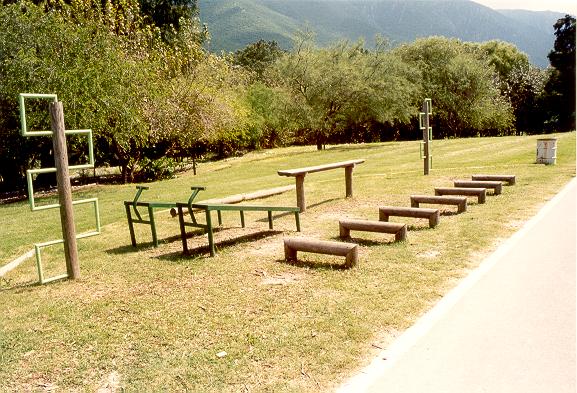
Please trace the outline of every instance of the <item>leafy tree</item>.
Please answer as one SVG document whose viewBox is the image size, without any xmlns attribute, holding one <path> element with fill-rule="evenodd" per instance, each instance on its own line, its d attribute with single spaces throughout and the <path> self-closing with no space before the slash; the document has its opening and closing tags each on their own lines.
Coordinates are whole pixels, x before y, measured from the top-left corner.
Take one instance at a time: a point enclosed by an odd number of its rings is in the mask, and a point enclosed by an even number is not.
<svg viewBox="0 0 577 393">
<path fill-rule="evenodd" d="M 556 39 L 554 45 L 554 49 L 549 53 L 548 58 L 553 69 L 545 89 L 548 95 L 547 99 L 550 112 L 549 125 L 561 131 L 575 130 L 575 85 L 576 81 L 575 76 L 575 64 L 576 60 L 575 49 L 575 41 L 576 39 L 575 28 L 576 21 L 574 17 L 567 15 L 559 20 L 554 24 Z"/>
<path fill-rule="evenodd" d="M 294 50 L 279 60 L 275 65 L 272 78 L 279 81 L 279 85 L 289 93 L 292 101 L 292 106 L 288 111 L 301 132 L 306 142 L 314 142 L 319 150 L 335 133 L 352 124 L 359 124 L 375 119 L 382 122 L 398 120 L 407 120 L 417 112 L 413 105 L 418 89 L 412 81 L 415 75 L 411 69 L 401 62 L 399 58 L 391 55 L 381 46 L 371 52 L 364 49 L 362 41 L 352 45 L 344 42 L 325 49 L 316 49 L 310 40 L 305 37 L 298 42 Z"/>
<path fill-rule="evenodd" d="M 417 67 L 421 73 L 421 83 L 425 96 L 432 98 L 434 105 L 435 132 L 438 137 L 456 137 L 492 134 L 503 134 L 511 132 L 513 121 L 512 109 L 508 100 L 501 95 L 495 79 L 495 72 L 486 59 L 484 60 L 476 53 L 476 49 L 457 40 L 440 37 L 430 37 L 400 46 L 393 51 L 408 63 Z"/>
<path fill-rule="evenodd" d="M 262 81 L 265 70 L 284 54 L 284 52 L 280 47 L 276 41 L 268 41 L 260 40 L 256 42 L 248 45 L 246 47 L 235 52 L 233 56 L 233 64 L 241 66 L 255 73 L 257 78 Z"/>
</svg>

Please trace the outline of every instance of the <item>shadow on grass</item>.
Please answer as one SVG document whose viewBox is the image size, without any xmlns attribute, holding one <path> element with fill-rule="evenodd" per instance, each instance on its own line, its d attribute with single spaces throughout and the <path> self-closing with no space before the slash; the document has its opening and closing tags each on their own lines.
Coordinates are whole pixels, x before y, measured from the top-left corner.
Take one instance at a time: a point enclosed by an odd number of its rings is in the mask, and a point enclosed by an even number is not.
<svg viewBox="0 0 577 393">
<path fill-rule="evenodd" d="M 215 240 L 215 247 L 217 252 L 222 248 L 256 241 L 283 233 L 283 231 L 267 230 L 252 233 L 220 241 Z M 168 254 L 159 255 L 158 258 L 163 260 L 167 260 L 175 262 L 182 262 L 183 257 L 190 257 L 194 259 L 199 259 L 203 257 L 210 257 L 210 251 L 208 243 L 207 244 L 199 245 L 195 247 L 189 247 L 188 251 L 185 255 L 182 251 L 168 253 Z M 191 238 L 194 236 L 189 236 L 186 238 Z M 205 237 L 202 234 L 201 237 Z"/>
<path fill-rule="evenodd" d="M 276 259 L 277 262 L 292 266 L 304 268 L 308 268 L 318 270 L 330 270 L 328 271 L 337 270 L 348 270 L 351 268 L 344 265 L 344 257 L 329 256 L 326 258 L 339 258 L 343 259 L 343 263 L 341 264 L 326 262 L 328 263 L 321 262 L 301 260 L 297 259 L 288 261 L 284 259 Z"/>
<path fill-rule="evenodd" d="M 407 230 L 410 231 L 416 232 L 423 231 L 433 230 L 436 228 L 432 228 L 427 225 L 427 226 L 422 225 L 418 225 L 410 224 L 411 225 L 407 225 Z"/>
<path fill-rule="evenodd" d="M 33 289 L 41 286 L 37 280 L 33 281 L 25 281 L 23 282 L 19 281 L 15 281 L 11 279 L 7 279 L 0 276 L 0 292 L 6 292 L 11 291 L 18 294 L 26 293 Z M 60 282 L 63 280 L 53 281 L 56 282 Z M 49 285 L 49 283 L 43 285 Z"/>
<path fill-rule="evenodd" d="M 389 236 L 393 236 L 393 239 L 389 240 L 385 238 L 381 241 L 372 240 L 360 238 L 353 237 L 343 238 L 336 236 L 332 237 L 331 240 L 339 241 L 347 243 L 357 244 L 369 247 L 373 246 L 377 246 L 385 244 L 390 244 L 394 243 L 394 234 Z"/>
</svg>

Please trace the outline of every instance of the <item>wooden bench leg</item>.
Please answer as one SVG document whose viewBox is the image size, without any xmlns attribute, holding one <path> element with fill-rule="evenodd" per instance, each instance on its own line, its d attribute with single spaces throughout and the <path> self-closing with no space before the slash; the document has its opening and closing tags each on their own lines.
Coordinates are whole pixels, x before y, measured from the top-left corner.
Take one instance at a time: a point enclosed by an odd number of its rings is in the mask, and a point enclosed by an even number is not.
<svg viewBox="0 0 577 393">
<path fill-rule="evenodd" d="M 340 223 L 339 224 L 339 237 L 342 239 L 346 239 L 350 238 L 350 229 L 344 226 Z"/>
<path fill-rule="evenodd" d="M 297 233 L 301 231 L 300 222 L 300 214 L 297 210 L 295 213 L 295 219 Z"/>
<path fill-rule="evenodd" d="M 407 232 L 407 227 L 408 226 L 404 225 L 401 230 L 400 230 L 396 233 L 395 234 L 395 241 L 404 241 L 406 240 Z"/>
<path fill-rule="evenodd" d="M 462 213 L 466 211 L 467 209 L 467 204 L 466 199 L 464 202 L 460 203 L 459 202 L 458 209 L 458 213 Z"/>
<path fill-rule="evenodd" d="M 383 221 L 388 222 L 389 220 L 389 214 L 388 214 L 385 212 L 380 210 L 379 213 L 379 221 Z"/>
<path fill-rule="evenodd" d="M 303 174 L 304 175 L 299 175 L 295 177 L 296 184 L 297 206 L 300 208 L 300 212 L 305 212 L 306 208 L 305 196 L 304 183 L 305 175 Z"/>
<path fill-rule="evenodd" d="M 346 197 L 350 199 L 353 195 L 352 176 L 354 166 L 346 166 L 345 169 L 345 173 L 346 193 Z"/>
<path fill-rule="evenodd" d="M 268 217 L 269 229 L 272 230 L 273 228 L 273 222 L 272 211 L 268 211 Z"/>
<path fill-rule="evenodd" d="M 412 199 L 411 200 L 411 207 L 416 208 L 420 207 L 419 206 L 419 202 Z"/>
<path fill-rule="evenodd" d="M 436 211 L 436 213 L 431 215 L 429 218 L 429 227 L 432 228 L 436 227 L 438 225 L 440 217 L 440 212 L 438 211 Z"/>
<path fill-rule="evenodd" d="M 297 252 L 296 250 L 291 248 L 290 246 L 285 243 L 284 246 L 285 260 L 290 261 L 295 261 L 297 258 Z"/>
<path fill-rule="evenodd" d="M 345 267 L 350 268 L 355 267 L 358 263 L 358 247 L 354 247 L 346 256 L 345 265 Z"/>
</svg>

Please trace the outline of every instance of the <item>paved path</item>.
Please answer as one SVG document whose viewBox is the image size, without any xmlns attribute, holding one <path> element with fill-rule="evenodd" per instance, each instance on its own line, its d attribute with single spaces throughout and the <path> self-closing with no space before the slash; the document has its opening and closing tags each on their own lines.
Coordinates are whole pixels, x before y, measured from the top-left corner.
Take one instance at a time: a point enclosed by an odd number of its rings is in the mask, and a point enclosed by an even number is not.
<svg viewBox="0 0 577 393">
<path fill-rule="evenodd" d="M 429 393 L 474 393 L 479 392 L 502 393 L 576 393 L 576 194 L 577 182 L 575 178 L 567 187 L 549 203 L 529 222 L 434 308 L 405 333 L 360 374 L 341 387 L 338 392 Z"/>
</svg>

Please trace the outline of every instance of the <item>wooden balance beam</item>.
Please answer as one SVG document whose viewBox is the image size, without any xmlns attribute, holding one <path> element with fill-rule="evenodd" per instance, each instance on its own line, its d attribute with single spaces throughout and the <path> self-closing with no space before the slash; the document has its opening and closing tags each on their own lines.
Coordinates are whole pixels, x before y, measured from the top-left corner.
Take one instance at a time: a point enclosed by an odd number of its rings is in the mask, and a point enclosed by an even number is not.
<svg viewBox="0 0 577 393">
<path fill-rule="evenodd" d="M 381 206 L 383 207 L 379 207 L 379 221 L 389 221 L 389 216 L 395 216 L 417 218 L 425 218 L 429 219 L 429 227 L 432 228 L 436 227 L 438 225 L 440 218 L 440 213 L 439 209 L 407 207 Z"/>
<path fill-rule="evenodd" d="M 465 212 L 467 208 L 467 198 L 458 196 L 440 196 L 418 195 L 411 195 L 410 198 L 411 203 L 411 207 L 418 208 L 420 203 L 433 204 L 456 205 L 458 208 L 457 212 L 460 213 Z"/>
<path fill-rule="evenodd" d="M 402 241 L 406 240 L 407 230 L 406 224 L 377 221 L 359 220 L 347 219 L 345 220 L 339 220 L 339 228 L 340 238 L 345 239 L 350 238 L 350 230 L 360 231 L 395 234 L 395 241 Z"/>
<path fill-rule="evenodd" d="M 344 256 L 345 258 L 345 267 L 350 268 L 358 264 L 358 245 L 356 244 L 308 239 L 298 238 L 284 238 L 284 247 L 285 259 L 288 261 L 295 261 L 297 258 L 297 251 L 309 252 L 314 253 L 331 255 Z"/>
<path fill-rule="evenodd" d="M 474 188 L 458 187 L 453 188 L 435 188 L 435 195 L 438 196 L 448 195 L 471 196 L 476 196 L 479 204 L 485 203 L 486 199 L 486 188 Z"/>
<path fill-rule="evenodd" d="M 472 175 L 472 180 L 475 181 L 501 181 L 506 183 L 509 185 L 515 185 L 516 181 L 516 176 L 514 175 L 491 175 L 480 174 L 476 175 Z"/>
<path fill-rule="evenodd" d="M 454 187 L 478 188 L 483 188 L 492 189 L 494 195 L 499 195 L 502 191 L 502 181 L 477 181 L 459 180 L 455 180 L 454 183 Z"/>
<path fill-rule="evenodd" d="M 279 170 L 277 175 L 284 176 L 295 177 L 297 200 L 297 205 L 301 210 L 299 211 L 304 212 L 306 209 L 304 182 L 305 176 L 310 173 L 335 169 L 340 168 L 345 168 L 346 197 L 353 197 L 352 175 L 355 165 L 363 163 L 365 159 L 357 159 L 348 161 L 327 164 L 323 165 L 287 170 Z"/>
</svg>

